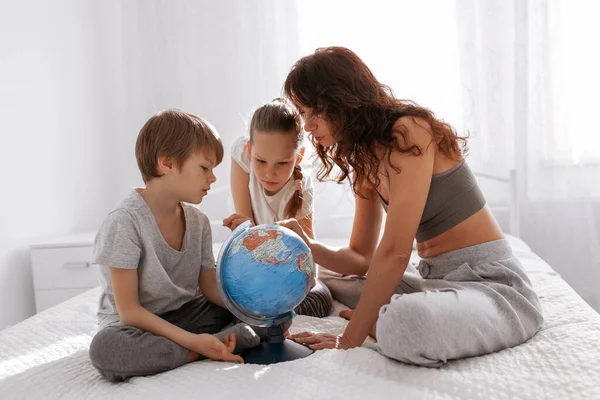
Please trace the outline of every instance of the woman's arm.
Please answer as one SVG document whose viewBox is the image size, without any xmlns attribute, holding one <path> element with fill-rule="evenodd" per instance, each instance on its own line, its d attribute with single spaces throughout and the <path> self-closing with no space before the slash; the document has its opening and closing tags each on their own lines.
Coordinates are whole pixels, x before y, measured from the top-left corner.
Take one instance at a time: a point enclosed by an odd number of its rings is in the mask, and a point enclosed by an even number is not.
<svg viewBox="0 0 600 400">
<path fill-rule="evenodd" d="M 355 213 L 349 246 L 335 250 L 315 241 L 311 246 L 313 256 L 318 264 L 332 271 L 347 275 L 366 275 L 369 265 L 379 239 L 383 210 L 379 199 L 373 189 L 362 184 L 358 189 L 364 197 L 355 195 Z"/>
<path fill-rule="evenodd" d="M 377 320 L 380 308 L 389 302 L 391 297 L 401 280 L 410 258 L 413 240 L 416 234 L 429 191 L 435 156 L 435 146 L 431 146 L 432 137 L 428 129 L 412 121 L 403 121 L 408 131 L 408 137 L 422 149 L 423 155 L 417 156 L 395 152 L 391 156 L 391 163 L 401 168 L 401 172 L 396 172 L 391 167 L 387 170 L 390 175 L 390 203 L 383 237 L 371 261 L 369 271 L 362 294 L 355 312 L 342 337 L 342 342 L 351 344 L 351 346 L 360 346 Z M 400 137 L 396 140 L 404 140 Z"/>
<path fill-rule="evenodd" d="M 313 240 L 315 239 L 314 227 L 312 218 L 312 214 L 310 214 L 302 219 L 298 221 L 298 222 L 300 226 L 309 238 Z"/>
<path fill-rule="evenodd" d="M 315 262 L 320 265 L 332 271 L 347 275 L 365 275 L 368 269 L 369 263 L 374 252 L 379 238 L 382 216 L 382 207 L 374 191 L 368 188 L 359 188 L 366 198 L 355 196 L 356 200 L 354 221 L 349 246 L 341 249 L 334 249 L 313 239 L 299 222 L 292 220 L 281 221 L 280 224 L 293 230 L 303 238 L 310 248 Z"/>
<path fill-rule="evenodd" d="M 313 222 L 312 218 L 312 214 L 311 214 L 298 221 L 298 223 L 302 229 L 311 240 L 314 240 L 315 238 Z M 315 279 L 313 283 L 312 287 L 316 287 L 316 279 L 318 278 L 317 273 L 318 270 L 316 264 L 315 266 Z"/>
</svg>

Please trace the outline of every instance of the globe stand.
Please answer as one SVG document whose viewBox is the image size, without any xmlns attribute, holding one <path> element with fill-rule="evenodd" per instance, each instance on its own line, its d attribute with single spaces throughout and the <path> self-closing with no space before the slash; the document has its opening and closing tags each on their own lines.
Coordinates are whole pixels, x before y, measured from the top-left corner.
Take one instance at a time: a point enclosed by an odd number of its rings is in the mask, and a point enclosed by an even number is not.
<svg viewBox="0 0 600 400">
<path fill-rule="evenodd" d="M 291 230 L 277 225 L 259 225 L 252 228 L 249 220 L 236 227 L 222 245 L 216 264 L 216 278 L 219 294 L 225 305 L 235 317 L 251 326 L 262 327 L 267 327 L 267 337 L 260 345 L 240 354 L 246 363 L 265 365 L 294 360 L 306 357 L 315 352 L 308 348 L 291 340 L 285 339 L 282 323 L 291 320 L 295 315 L 293 310 L 306 295 L 314 280 L 314 261 L 310 250 L 301 238 Z M 248 249 L 244 241 L 251 233 L 253 237 L 250 244 L 256 245 L 255 241 L 261 237 L 268 241 L 272 239 L 265 239 L 266 231 L 274 231 L 278 237 L 284 237 L 288 243 L 285 253 L 295 254 L 299 258 L 291 263 L 287 259 L 283 265 L 288 264 L 288 273 L 305 274 L 306 278 L 306 284 L 297 280 L 296 285 L 301 284 L 300 289 L 305 289 L 303 298 L 299 298 L 299 290 L 296 295 L 289 298 L 294 301 L 284 306 L 280 304 L 280 310 L 259 311 L 255 310 L 251 312 L 239 303 L 240 296 L 244 295 L 246 299 L 256 297 L 250 294 L 269 288 L 271 283 L 267 280 L 257 280 L 241 290 L 232 290 L 228 285 L 228 260 L 244 248 L 249 253 L 254 250 Z M 260 263 L 271 266 L 271 261 L 262 260 L 255 260 Z M 281 285 L 288 285 L 281 278 L 278 283 L 281 290 Z M 281 249 L 275 247 L 273 255 L 277 255 Z M 244 277 L 237 277 L 237 282 L 245 282 Z M 258 245 L 262 246 L 260 239 Z"/>
<path fill-rule="evenodd" d="M 275 325 L 268 328 L 266 340 L 259 345 L 249 350 L 242 354 L 245 363 L 250 364 L 256 364 L 267 365 L 286 361 L 290 361 L 306 357 L 312 354 L 314 351 L 307 347 L 285 338 L 283 330 L 281 325 Z"/>
</svg>

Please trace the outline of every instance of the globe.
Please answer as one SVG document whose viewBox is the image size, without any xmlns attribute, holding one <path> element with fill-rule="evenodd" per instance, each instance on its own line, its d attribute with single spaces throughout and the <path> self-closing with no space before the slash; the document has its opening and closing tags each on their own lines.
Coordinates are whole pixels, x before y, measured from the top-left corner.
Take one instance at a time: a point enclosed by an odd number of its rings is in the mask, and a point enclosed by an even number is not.
<svg viewBox="0 0 600 400">
<path fill-rule="evenodd" d="M 312 353 L 310 349 L 284 338 L 282 324 L 295 317 L 294 308 L 302 302 L 314 284 L 315 278 L 315 268 L 311 251 L 302 239 L 290 229 L 276 225 L 264 225 L 252 226 L 247 221 L 235 229 L 225 241 L 218 256 L 216 270 L 218 290 L 227 308 L 240 320 L 254 327 L 268 327 L 266 343 L 242 356 L 247 363 L 267 364 L 304 357 Z"/>
<path fill-rule="evenodd" d="M 260 225 L 251 227 L 249 221 L 235 229 L 221 248 L 217 262 L 217 282 L 221 297 L 233 314 L 246 323 L 256 326 L 272 326 L 294 317 L 293 309 L 302 302 L 314 284 L 315 276 L 315 267 L 310 249 L 298 235 L 289 229 L 276 225 Z"/>
</svg>

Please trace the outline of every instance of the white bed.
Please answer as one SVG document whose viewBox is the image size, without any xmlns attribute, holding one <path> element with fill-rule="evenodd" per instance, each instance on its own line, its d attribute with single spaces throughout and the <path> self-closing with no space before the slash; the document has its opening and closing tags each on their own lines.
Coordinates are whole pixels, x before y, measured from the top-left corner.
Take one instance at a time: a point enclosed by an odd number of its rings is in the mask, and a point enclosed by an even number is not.
<svg viewBox="0 0 600 400">
<path fill-rule="evenodd" d="M 91 364 L 88 355 L 88 346 L 96 330 L 95 312 L 100 288 L 89 291 L 0 332 L 0 399 L 73 398 L 79 399 L 114 398 L 164 398 L 299 399 L 374 398 L 385 396 L 396 398 L 505 398 L 600 399 L 600 316 L 580 298 L 566 282 L 520 240 L 509 237 L 517 255 L 522 261 L 540 297 L 545 319 L 544 327 L 531 340 L 520 346 L 489 355 L 451 362 L 438 370 L 406 365 L 386 358 L 364 347 L 346 351 L 330 350 L 318 352 L 305 359 L 269 366 L 243 365 L 206 361 L 193 363 L 169 372 L 150 377 L 133 378 L 123 383 L 113 384 L 103 380 Z M 300 316 L 294 320 L 292 331 L 310 330 L 337 333 L 343 331 L 346 321 L 334 315 L 322 320 Z M 341 305 L 337 304 L 335 312 L 339 312 Z"/>
</svg>

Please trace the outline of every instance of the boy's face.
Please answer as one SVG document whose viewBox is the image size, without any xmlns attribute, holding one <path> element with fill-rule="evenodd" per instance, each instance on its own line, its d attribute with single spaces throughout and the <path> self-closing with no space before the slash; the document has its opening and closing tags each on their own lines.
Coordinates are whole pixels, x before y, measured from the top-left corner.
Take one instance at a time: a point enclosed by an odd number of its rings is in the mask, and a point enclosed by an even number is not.
<svg viewBox="0 0 600 400">
<path fill-rule="evenodd" d="M 172 179 L 173 188 L 178 194 L 181 201 L 193 204 L 199 204 L 207 194 L 210 187 L 216 180 L 213 170 L 217 166 L 215 153 L 207 150 L 196 150 L 185 160 L 179 168 L 175 168 L 173 172 Z"/>
</svg>

